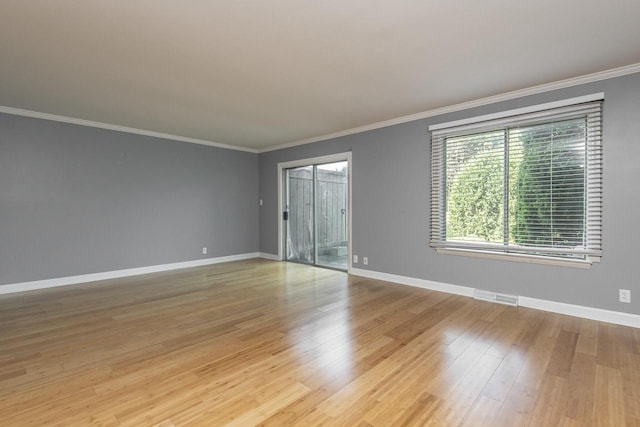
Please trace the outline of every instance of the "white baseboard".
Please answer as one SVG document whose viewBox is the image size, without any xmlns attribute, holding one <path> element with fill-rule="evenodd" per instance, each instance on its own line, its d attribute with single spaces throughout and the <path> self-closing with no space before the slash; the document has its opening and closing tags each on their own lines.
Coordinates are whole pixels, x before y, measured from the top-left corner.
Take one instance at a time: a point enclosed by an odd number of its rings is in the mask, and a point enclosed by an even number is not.
<svg viewBox="0 0 640 427">
<path fill-rule="evenodd" d="M 601 309 L 527 297 L 523 296 L 519 296 L 519 306 L 560 314 L 605 322 L 615 324 L 633 327 L 640 328 L 640 315 Z M 367 270 L 353 268 L 350 274 L 354 275 L 432 290 L 437 291 L 445 292 L 458 295 L 473 297 L 474 288 L 437 282 L 421 279 Z"/>
<path fill-rule="evenodd" d="M 474 289 L 469 287 L 449 284 L 427 280 L 379 272 L 355 268 L 351 268 L 351 274 L 368 278 L 392 282 L 410 286 L 411 286 L 465 296 L 472 297 Z"/>
<path fill-rule="evenodd" d="M 158 265 L 104 272 L 73 276 L 40 280 L 13 284 L 0 285 L 0 295 L 5 294 L 35 290 L 63 286 L 112 279 L 130 276 L 174 270 L 193 267 L 216 264 L 226 262 L 256 258 L 260 257 L 258 252 L 212 258 Z"/>
<path fill-rule="evenodd" d="M 269 253 L 261 252 L 259 252 L 258 255 L 259 258 L 268 259 L 266 260 L 280 261 L 278 255 Z"/>
<path fill-rule="evenodd" d="M 633 314 L 577 305 L 539 299 L 521 296 L 519 299 L 519 305 L 526 307 L 544 311 L 567 315 L 611 323 L 615 324 L 640 328 L 640 316 Z"/>
<path fill-rule="evenodd" d="M 0 285 L 0 295 L 76 284 L 180 269 L 255 258 L 261 258 L 278 261 L 277 255 L 258 252 L 204 259 L 144 267 L 41 280 L 12 284 Z M 638 328 L 640 328 L 640 316 L 633 314 L 570 304 L 522 296 L 519 296 L 519 305 L 524 307 L 561 314 Z M 473 297 L 474 288 L 391 274 L 356 268 L 352 268 L 350 274 L 363 277 L 459 295 Z"/>
</svg>

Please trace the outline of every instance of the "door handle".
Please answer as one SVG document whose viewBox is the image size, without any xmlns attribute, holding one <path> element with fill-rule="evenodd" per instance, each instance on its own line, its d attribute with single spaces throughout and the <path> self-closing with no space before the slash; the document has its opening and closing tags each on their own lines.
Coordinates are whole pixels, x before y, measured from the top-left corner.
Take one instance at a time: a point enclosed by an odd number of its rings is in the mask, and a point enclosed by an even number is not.
<svg viewBox="0 0 640 427">
<path fill-rule="evenodd" d="M 289 215 L 288 211 L 284 211 L 283 214 L 283 220 L 287 221 L 289 216 Z"/>
</svg>

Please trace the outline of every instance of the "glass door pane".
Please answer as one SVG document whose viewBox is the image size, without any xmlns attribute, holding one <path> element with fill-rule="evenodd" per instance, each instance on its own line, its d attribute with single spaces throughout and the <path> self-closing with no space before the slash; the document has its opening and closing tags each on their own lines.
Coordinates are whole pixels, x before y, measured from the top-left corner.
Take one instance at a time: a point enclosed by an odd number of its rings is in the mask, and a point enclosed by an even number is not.
<svg viewBox="0 0 640 427">
<path fill-rule="evenodd" d="M 346 161 L 315 165 L 315 214 L 316 222 L 315 226 L 316 246 L 315 250 L 316 256 L 315 261 L 317 265 L 344 270 L 347 269 L 348 248 L 347 193 L 348 180 L 347 169 L 348 165 Z"/>
<path fill-rule="evenodd" d="M 310 264 L 315 264 L 314 237 L 314 188 L 313 184 L 314 166 L 306 166 L 286 170 L 286 207 L 288 218 L 286 222 L 286 260 Z"/>
</svg>

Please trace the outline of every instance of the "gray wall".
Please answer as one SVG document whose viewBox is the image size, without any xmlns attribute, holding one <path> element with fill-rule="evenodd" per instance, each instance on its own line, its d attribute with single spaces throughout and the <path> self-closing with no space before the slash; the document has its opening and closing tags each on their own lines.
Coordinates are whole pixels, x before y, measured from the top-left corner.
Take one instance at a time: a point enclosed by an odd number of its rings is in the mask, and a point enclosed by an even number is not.
<svg viewBox="0 0 640 427">
<path fill-rule="evenodd" d="M 254 154 L 12 115 L 0 114 L 0 284 L 14 283 L 254 252 L 258 251 L 258 156 Z M 206 245 L 209 254 L 201 255 Z"/>
<path fill-rule="evenodd" d="M 640 73 L 517 99 L 321 142 L 260 154 L 260 197 L 265 201 L 260 210 L 260 251 L 277 254 L 277 163 L 352 150 L 353 160 L 353 254 L 369 257 L 369 265 L 356 264 L 358 268 L 568 303 L 640 314 L 640 286 L 637 245 L 640 240 L 640 193 L 637 182 L 640 175 Z M 605 92 L 604 123 L 604 190 L 603 259 L 589 270 L 438 254 L 428 246 L 430 218 L 429 206 L 430 174 L 428 125 L 588 94 Z M 618 303 L 618 288 L 632 289 L 632 304 Z"/>
<path fill-rule="evenodd" d="M 353 253 L 369 257 L 369 266 L 356 265 L 370 270 L 569 303 L 640 314 L 640 281 L 638 277 L 636 244 L 640 241 L 640 194 L 636 181 L 640 171 L 640 73 L 499 103 L 335 139 L 257 155 L 87 127 L 10 115 L 0 114 L 0 285 L 252 252 L 277 253 L 277 163 L 352 150 L 353 156 Z M 436 254 L 428 245 L 430 170 L 427 125 L 602 91 L 605 95 L 604 124 L 604 254 L 602 262 L 587 270 Z M 632 290 L 632 304 L 617 303 L 618 287 Z M 209 254 L 201 255 L 201 247 L 208 246 Z M 265 205 L 257 208 L 258 193 Z"/>
</svg>

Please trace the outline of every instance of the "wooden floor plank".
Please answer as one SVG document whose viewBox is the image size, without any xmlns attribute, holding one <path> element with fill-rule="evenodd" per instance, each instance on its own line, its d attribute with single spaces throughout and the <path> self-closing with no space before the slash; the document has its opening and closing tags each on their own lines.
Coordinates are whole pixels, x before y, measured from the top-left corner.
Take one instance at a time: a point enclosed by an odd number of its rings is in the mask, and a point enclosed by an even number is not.
<svg viewBox="0 0 640 427">
<path fill-rule="evenodd" d="M 583 426 L 633 426 L 640 421 L 640 330 L 517 307 L 509 307 L 308 266 L 262 260 L 249 260 L 23 293 L 0 296 L 0 416 L 3 426 L 46 425 L 157 426 L 161 427 L 234 425 L 369 426 L 405 425 L 410 426 L 525 426 L 548 425 Z"/>
</svg>

